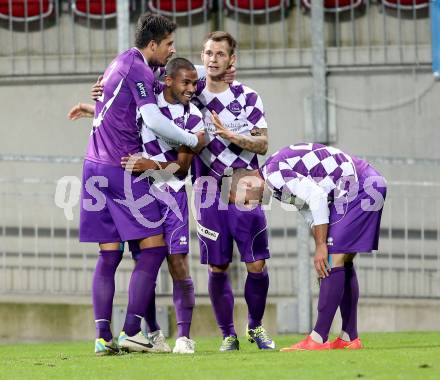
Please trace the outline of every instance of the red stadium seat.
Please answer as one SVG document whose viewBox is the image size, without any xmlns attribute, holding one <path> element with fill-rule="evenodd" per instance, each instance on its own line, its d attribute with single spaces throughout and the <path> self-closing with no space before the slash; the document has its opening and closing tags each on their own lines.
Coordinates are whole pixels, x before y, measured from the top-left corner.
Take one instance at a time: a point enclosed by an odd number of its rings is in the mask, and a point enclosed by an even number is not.
<svg viewBox="0 0 440 380">
<path fill-rule="evenodd" d="M 20 21 L 24 22 L 37 20 L 48 16 L 52 13 L 53 9 L 53 0 L 0 0 L 0 18 L 7 19 L 11 19 L 14 21 Z"/>
<path fill-rule="evenodd" d="M 431 0 L 382 0 L 383 5 L 387 7 L 396 9 L 398 8 L 406 10 L 419 9 L 429 7 L 429 1 Z"/>
<path fill-rule="evenodd" d="M 153 12 L 165 15 L 172 16 L 172 15 L 179 16 L 184 16 L 192 14 L 200 13 L 206 10 L 207 11 L 212 8 L 212 0 L 149 0 L 148 6 Z"/>
<path fill-rule="evenodd" d="M 271 12 L 280 10 L 284 6 L 287 8 L 291 2 L 288 0 L 225 0 L 225 6 L 229 9 L 235 12 L 250 14 L 252 13 L 257 14 L 261 14 L 267 12 Z"/>
<path fill-rule="evenodd" d="M 116 17 L 116 0 L 106 1 L 108 0 L 72 0 L 72 9 L 74 13 L 80 16 L 86 17 L 94 19 L 106 19 Z"/>
<path fill-rule="evenodd" d="M 363 0 L 324 0 L 324 8 L 325 12 L 339 12 L 348 10 L 359 7 L 359 6 L 363 4 Z M 311 8 L 311 1 L 313 0 L 302 0 L 303 6 L 309 9 Z"/>
</svg>

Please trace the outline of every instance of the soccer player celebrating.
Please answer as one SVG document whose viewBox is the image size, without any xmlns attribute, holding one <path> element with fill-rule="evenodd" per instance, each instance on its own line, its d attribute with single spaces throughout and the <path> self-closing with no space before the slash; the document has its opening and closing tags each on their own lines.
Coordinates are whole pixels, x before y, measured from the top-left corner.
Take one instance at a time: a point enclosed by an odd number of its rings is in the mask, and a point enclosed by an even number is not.
<svg viewBox="0 0 440 380">
<path fill-rule="evenodd" d="M 244 291 L 249 313 L 247 333 L 249 341 L 256 342 L 260 349 L 273 349 L 275 344 L 262 325 L 269 283 L 269 279 L 265 261 L 269 256 L 266 219 L 263 211 L 259 206 L 251 212 L 243 212 L 221 199 L 222 178 L 232 171 L 241 168 L 251 170 L 258 169 L 258 154 L 265 154 L 267 150 L 267 126 L 261 99 L 255 91 L 238 82 L 227 84 L 222 79 L 223 75 L 235 62 L 236 41 L 229 33 L 217 31 L 210 33 L 204 43 L 201 58 L 206 71 L 206 82 L 200 82 L 193 101 L 203 113 L 207 136 L 208 144 L 194 159 L 192 165 L 198 225 L 198 232 L 201 254 L 201 263 L 209 265 L 209 276 L 208 289 L 215 316 L 223 335 L 223 341 L 219 351 L 239 350 L 239 344 L 233 320 L 234 297 L 227 270 L 232 259 L 233 241 L 235 240 L 248 272 Z M 224 126 L 215 129 L 212 119 L 215 115 L 219 117 Z"/>
<path fill-rule="evenodd" d="M 161 264 L 167 254 L 167 248 L 163 238 L 163 227 L 157 223 L 161 219 L 159 206 L 154 198 L 150 197 L 147 204 L 141 205 L 138 201 L 147 191 L 145 181 L 136 181 L 136 177 L 126 172 L 120 165 L 122 157 L 138 152 L 140 148 L 138 112 L 145 123 L 157 133 L 169 139 L 193 148 L 202 144 L 203 134 L 197 136 L 181 129 L 161 113 L 157 105 L 153 90 L 154 77 L 149 65 L 164 65 L 174 52 L 173 35 L 176 25 L 162 16 L 145 14 L 140 17 L 137 27 L 134 47 L 116 57 L 104 73 L 104 91 L 96 106 L 92 132 L 89 141 L 83 168 L 83 187 L 81 197 L 80 230 L 80 242 L 99 242 L 100 252 L 93 279 L 92 293 L 97 333 L 94 352 L 101 355 L 117 352 L 110 328 L 111 315 L 114 292 L 114 276 L 122 256 L 121 241 L 138 241 L 140 253 L 131 277 L 129 287 L 129 298 L 126 318 L 119 342 L 123 348 L 132 351 L 149 351 L 153 348 L 149 340 L 141 331 L 140 325 L 142 316 L 154 293 L 156 277 Z"/>
<path fill-rule="evenodd" d="M 164 222 L 164 236 L 168 249 L 168 260 L 169 270 L 173 280 L 173 298 L 178 329 L 174 353 L 194 353 L 195 342 L 189 338 L 194 302 L 194 287 L 189 272 L 188 254 L 189 244 L 188 201 L 184 183 L 192 155 L 188 147 L 182 147 L 172 142 L 155 135 L 146 125 L 142 129 L 143 154 L 144 158 L 132 157 L 122 157 L 122 166 L 127 170 L 135 172 L 142 172 L 147 170 L 171 168 L 170 164 L 178 162 L 178 156 L 180 165 L 174 174 L 149 172 L 156 177 L 153 185 L 158 191 L 154 192 L 157 196 L 161 214 L 166 216 Z M 180 127 L 193 133 L 204 129 L 201 112 L 190 101 L 195 91 L 198 79 L 196 69 L 191 62 L 183 58 L 176 58 L 167 63 L 164 87 L 158 84 L 159 89 L 157 97 L 157 103 L 162 113 Z M 149 336 L 157 348 L 161 339 L 160 328 L 156 321 L 155 304 L 153 298 L 144 317 L 151 332 Z M 129 245 L 135 257 L 138 251 L 136 245 Z M 170 207 L 174 198 L 177 209 Z M 172 198 L 163 196 L 166 191 Z M 161 179 L 161 173 L 166 177 Z"/>
<path fill-rule="evenodd" d="M 320 289 L 318 305 L 318 317 L 314 329 L 303 341 L 280 350 L 285 352 L 301 350 L 350 349 L 362 348 L 357 329 L 357 307 L 359 295 L 359 288 L 353 260 L 358 252 L 370 252 L 378 249 L 380 222 L 386 191 L 386 180 L 367 162 L 347 154 L 336 148 L 315 143 L 302 143 L 284 148 L 273 154 L 259 170 L 235 172 L 232 181 L 230 200 L 242 205 L 254 206 L 262 201 L 266 183 L 273 192 L 273 196 L 283 202 L 295 204 L 311 226 L 316 246 L 315 250 L 314 265 L 320 280 Z M 339 306 L 342 318 L 342 330 L 340 336 L 331 342 L 328 341 L 329 329 Z M 219 131 L 223 128 L 220 121 L 216 118 L 215 123 Z"/>
</svg>

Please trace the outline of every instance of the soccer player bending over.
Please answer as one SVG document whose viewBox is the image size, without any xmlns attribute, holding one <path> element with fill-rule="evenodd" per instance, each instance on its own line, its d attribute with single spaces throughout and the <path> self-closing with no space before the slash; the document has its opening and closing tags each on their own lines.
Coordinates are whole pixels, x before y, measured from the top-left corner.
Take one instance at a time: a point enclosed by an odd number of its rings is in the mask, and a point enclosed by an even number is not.
<svg viewBox="0 0 440 380">
<path fill-rule="evenodd" d="M 311 226 L 316 246 L 315 250 L 314 265 L 320 280 L 320 289 L 318 305 L 318 316 L 314 329 L 303 341 L 280 350 L 284 352 L 300 350 L 351 349 L 363 348 L 357 332 L 357 309 L 359 294 L 359 287 L 353 261 L 357 253 L 377 250 L 381 217 L 386 191 L 386 180 L 367 162 L 345 153 L 336 148 L 315 143 L 302 143 L 283 148 L 271 156 L 259 170 L 234 172 L 230 197 L 231 201 L 251 208 L 263 201 L 266 184 L 272 194 L 279 201 L 296 204 L 300 212 Z M 338 338 L 331 342 L 328 341 L 329 329 L 339 306 L 342 318 L 342 330 Z M 221 129 L 221 124 L 217 119 L 216 126 Z"/>
</svg>

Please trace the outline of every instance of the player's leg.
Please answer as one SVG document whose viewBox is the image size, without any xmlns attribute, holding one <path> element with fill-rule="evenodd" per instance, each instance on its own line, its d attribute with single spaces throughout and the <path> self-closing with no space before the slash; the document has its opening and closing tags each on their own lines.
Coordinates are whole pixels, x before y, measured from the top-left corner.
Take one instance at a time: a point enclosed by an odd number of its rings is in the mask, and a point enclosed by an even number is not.
<svg viewBox="0 0 440 380">
<path fill-rule="evenodd" d="M 177 337 L 175 346 L 173 350 L 174 353 L 186 353 L 190 354 L 195 352 L 195 342 L 190 339 L 190 330 L 195 302 L 195 297 L 193 281 L 189 273 L 189 262 L 187 254 L 179 253 L 167 255 L 169 271 L 173 279 L 173 301 L 175 309 L 177 326 Z"/>
<path fill-rule="evenodd" d="M 219 265 L 210 264 L 209 267 L 208 290 L 211 302 L 217 323 L 223 335 L 223 341 L 219 351 L 226 351 L 239 350 L 239 343 L 235 329 L 233 320 L 234 302 L 234 298 L 233 291 L 227 270 L 229 266 L 229 264 Z"/>
<path fill-rule="evenodd" d="M 157 276 L 161 265 L 167 254 L 167 249 L 162 234 L 143 239 L 139 241 L 140 252 L 130 279 L 127 312 L 123 330 L 119 338 L 119 345 L 124 349 L 131 351 L 148 351 L 153 352 L 154 348 L 147 336 L 145 336 L 141 330 L 141 321 L 149 304 L 154 296 Z"/>
<path fill-rule="evenodd" d="M 342 321 L 342 327 L 341 332 L 338 338 L 331 342 L 331 349 L 342 349 L 346 348 L 351 349 L 358 349 L 362 348 L 362 344 L 358 336 L 357 325 L 357 310 L 359 295 L 359 286 L 356 273 L 353 263 L 355 255 L 347 255 L 344 262 L 345 272 L 344 292 L 340 306 Z"/>
<path fill-rule="evenodd" d="M 122 257 L 121 243 L 106 243 L 100 245 L 100 250 L 92 281 L 92 296 L 96 329 L 96 333 L 95 352 L 99 355 L 107 354 L 119 351 L 113 343 L 113 337 L 111 329 L 111 321 L 114 295 L 115 291 L 115 274 Z"/>
<path fill-rule="evenodd" d="M 81 242 L 95 242 L 100 243 L 100 249 L 93 277 L 92 292 L 92 297 L 96 328 L 95 351 L 96 355 L 106 355 L 118 352 L 117 346 L 113 341 L 113 336 L 111 330 L 111 323 L 113 300 L 115 289 L 115 272 L 122 258 L 121 239 L 108 208 L 109 195 L 106 187 L 100 185 L 105 183 L 106 177 L 102 176 L 101 165 L 85 160 L 83 166 L 83 174 L 81 198 L 80 225 L 79 237 Z"/>
<path fill-rule="evenodd" d="M 171 349 L 167 343 L 164 335 L 157 320 L 156 308 L 155 295 L 155 291 L 147 306 L 146 311 L 144 315 L 144 319 L 146 323 L 148 331 L 147 336 L 153 346 L 154 352 L 161 353 L 167 353 L 171 352 Z M 131 241 L 129 244 L 129 248 L 132 254 L 133 261 L 137 261 L 140 253 L 139 243 L 135 241 Z"/>
<path fill-rule="evenodd" d="M 145 198 L 145 194 L 150 192 L 148 181 L 139 181 L 137 177 L 132 175 L 121 168 L 105 166 L 102 171 L 108 179 L 108 192 L 110 196 L 107 200 L 107 205 L 116 228 L 122 241 L 138 241 L 140 250 L 138 259 L 135 264 L 129 284 L 127 313 L 123 331 L 120 335 L 118 341 L 121 348 L 131 351 L 154 351 L 152 344 L 141 331 L 141 320 L 154 294 L 157 274 L 161 264 L 166 257 L 167 251 L 163 237 L 162 219 L 157 202 L 154 197 L 150 198 L 148 203 L 144 203 L 139 200 Z M 132 197 L 134 202 L 126 201 Z"/>
<path fill-rule="evenodd" d="M 228 223 L 228 205 L 225 205 L 220 199 L 220 193 L 217 193 L 213 202 L 209 208 L 199 208 L 196 203 L 196 209 L 200 214 L 200 220 L 197 221 L 197 228 L 200 250 L 201 264 L 209 264 L 208 275 L 208 291 L 210 298 L 212 307 L 219 327 L 223 336 L 223 341 L 220 348 L 221 351 L 238 350 L 239 344 L 233 321 L 234 299 L 233 291 L 227 271 L 229 264 L 232 260 L 233 240 Z"/>
<path fill-rule="evenodd" d="M 164 236 L 168 249 L 169 253 L 167 257 L 168 267 L 173 280 L 173 301 L 175 309 L 177 326 L 177 339 L 172 353 L 191 354 L 195 352 L 195 342 L 190 339 L 190 329 L 195 301 L 194 286 L 189 270 L 189 261 L 188 257 L 189 249 L 189 227 L 188 198 L 184 188 L 176 192 L 171 190 L 168 194 L 174 198 L 176 208 L 175 210 L 160 199 L 159 202 L 162 214 L 166 213 L 167 217 L 164 223 Z"/>
<path fill-rule="evenodd" d="M 264 314 L 269 286 L 269 278 L 267 268 L 265 265 L 265 260 L 257 260 L 256 262 L 250 263 L 246 263 L 247 269 L 247 276 L 245 286 L 245 298 L 248 308 L 248 323 L 246 331 L 246 334 L 250 342 L 256 342 L 259 349 L 275 349 L 275 343 L 263 326 L 262 320 Z"/>
<path fill-rule="evenodd" d="M 285 352 L 301 350 L 327 350 L 331 348 L 328 338 L 329 332 L 336 312 L 341 303 L 343 297 L 345 284 L 345 271 L 344 262 L 350 254 L 335 254 L 329 255 L 329 263 L 331 263 L 331 269 L 328 276 L 320 280 L 320 289 L 318 301 L 318 314 L 316 323 L 311 333 L 303 340 L 289 347 L 280 350 Z"/>
<path fill-rule="evenodd" d="M 331 264 L 331 270 L 328 277 L 326 277 L 320 280 L 320 289 L 318 303 L 318 314 L 317 321 L 313 330 L 310 335 L 314 342 L 322 344 L 327 342 L 330 329 L 336 312 L 342 301 L 345 287 L 345 268 L 344 263 L 353 254 L 332 254 L 328 256 Z"/>
<path fill-rule="evenodd" d="M 244 292 L 245 298 L 248 308 L 248 325 L 246 330 L 246 334 L 250 342 L 256 342 L 259 349 L 275 349 L 275 343 L 267 332 L 263 326 L 262 322 L 266 305 L 267 297 L 269 286 L 269 277 L 266 265 L 266 261 L 270 256 L 268 248 L 267 223 L 263 210 L 259 206 L 252 210 L 238 210 L 235 205 L 229 205 L 229 222 L 241 256 L 241 261 L 245 262 L 247 269 L 247 275 Z"/>
</svg>

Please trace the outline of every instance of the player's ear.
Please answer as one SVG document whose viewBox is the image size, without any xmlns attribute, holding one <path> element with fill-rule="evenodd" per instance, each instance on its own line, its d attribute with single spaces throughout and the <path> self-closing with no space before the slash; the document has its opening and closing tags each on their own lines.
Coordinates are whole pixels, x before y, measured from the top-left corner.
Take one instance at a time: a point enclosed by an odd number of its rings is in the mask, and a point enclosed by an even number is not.
<svg viewBox="0 0 440 380">
<path fill-rule="evenodd" d="M 165 77 L 165 81 L 164 81 L 166 86 L 169 87 L 171 87 L 172 83 L 173 80 L 171 76 L 167 75 Z"/>
<path fill-rule="evenodd" d="M 230 66 L 234 66 L 236 63 L 236 55 L 234 54 L 232 54 L 230 60 Z"/>
<path fill-rule="evenodd" d="M 153 52 L 155 51 L 158 45 L 156 41 L 154 40 L 150 40 L 149 44 L 148 42 L 147 48 Z"/>
</svg>

